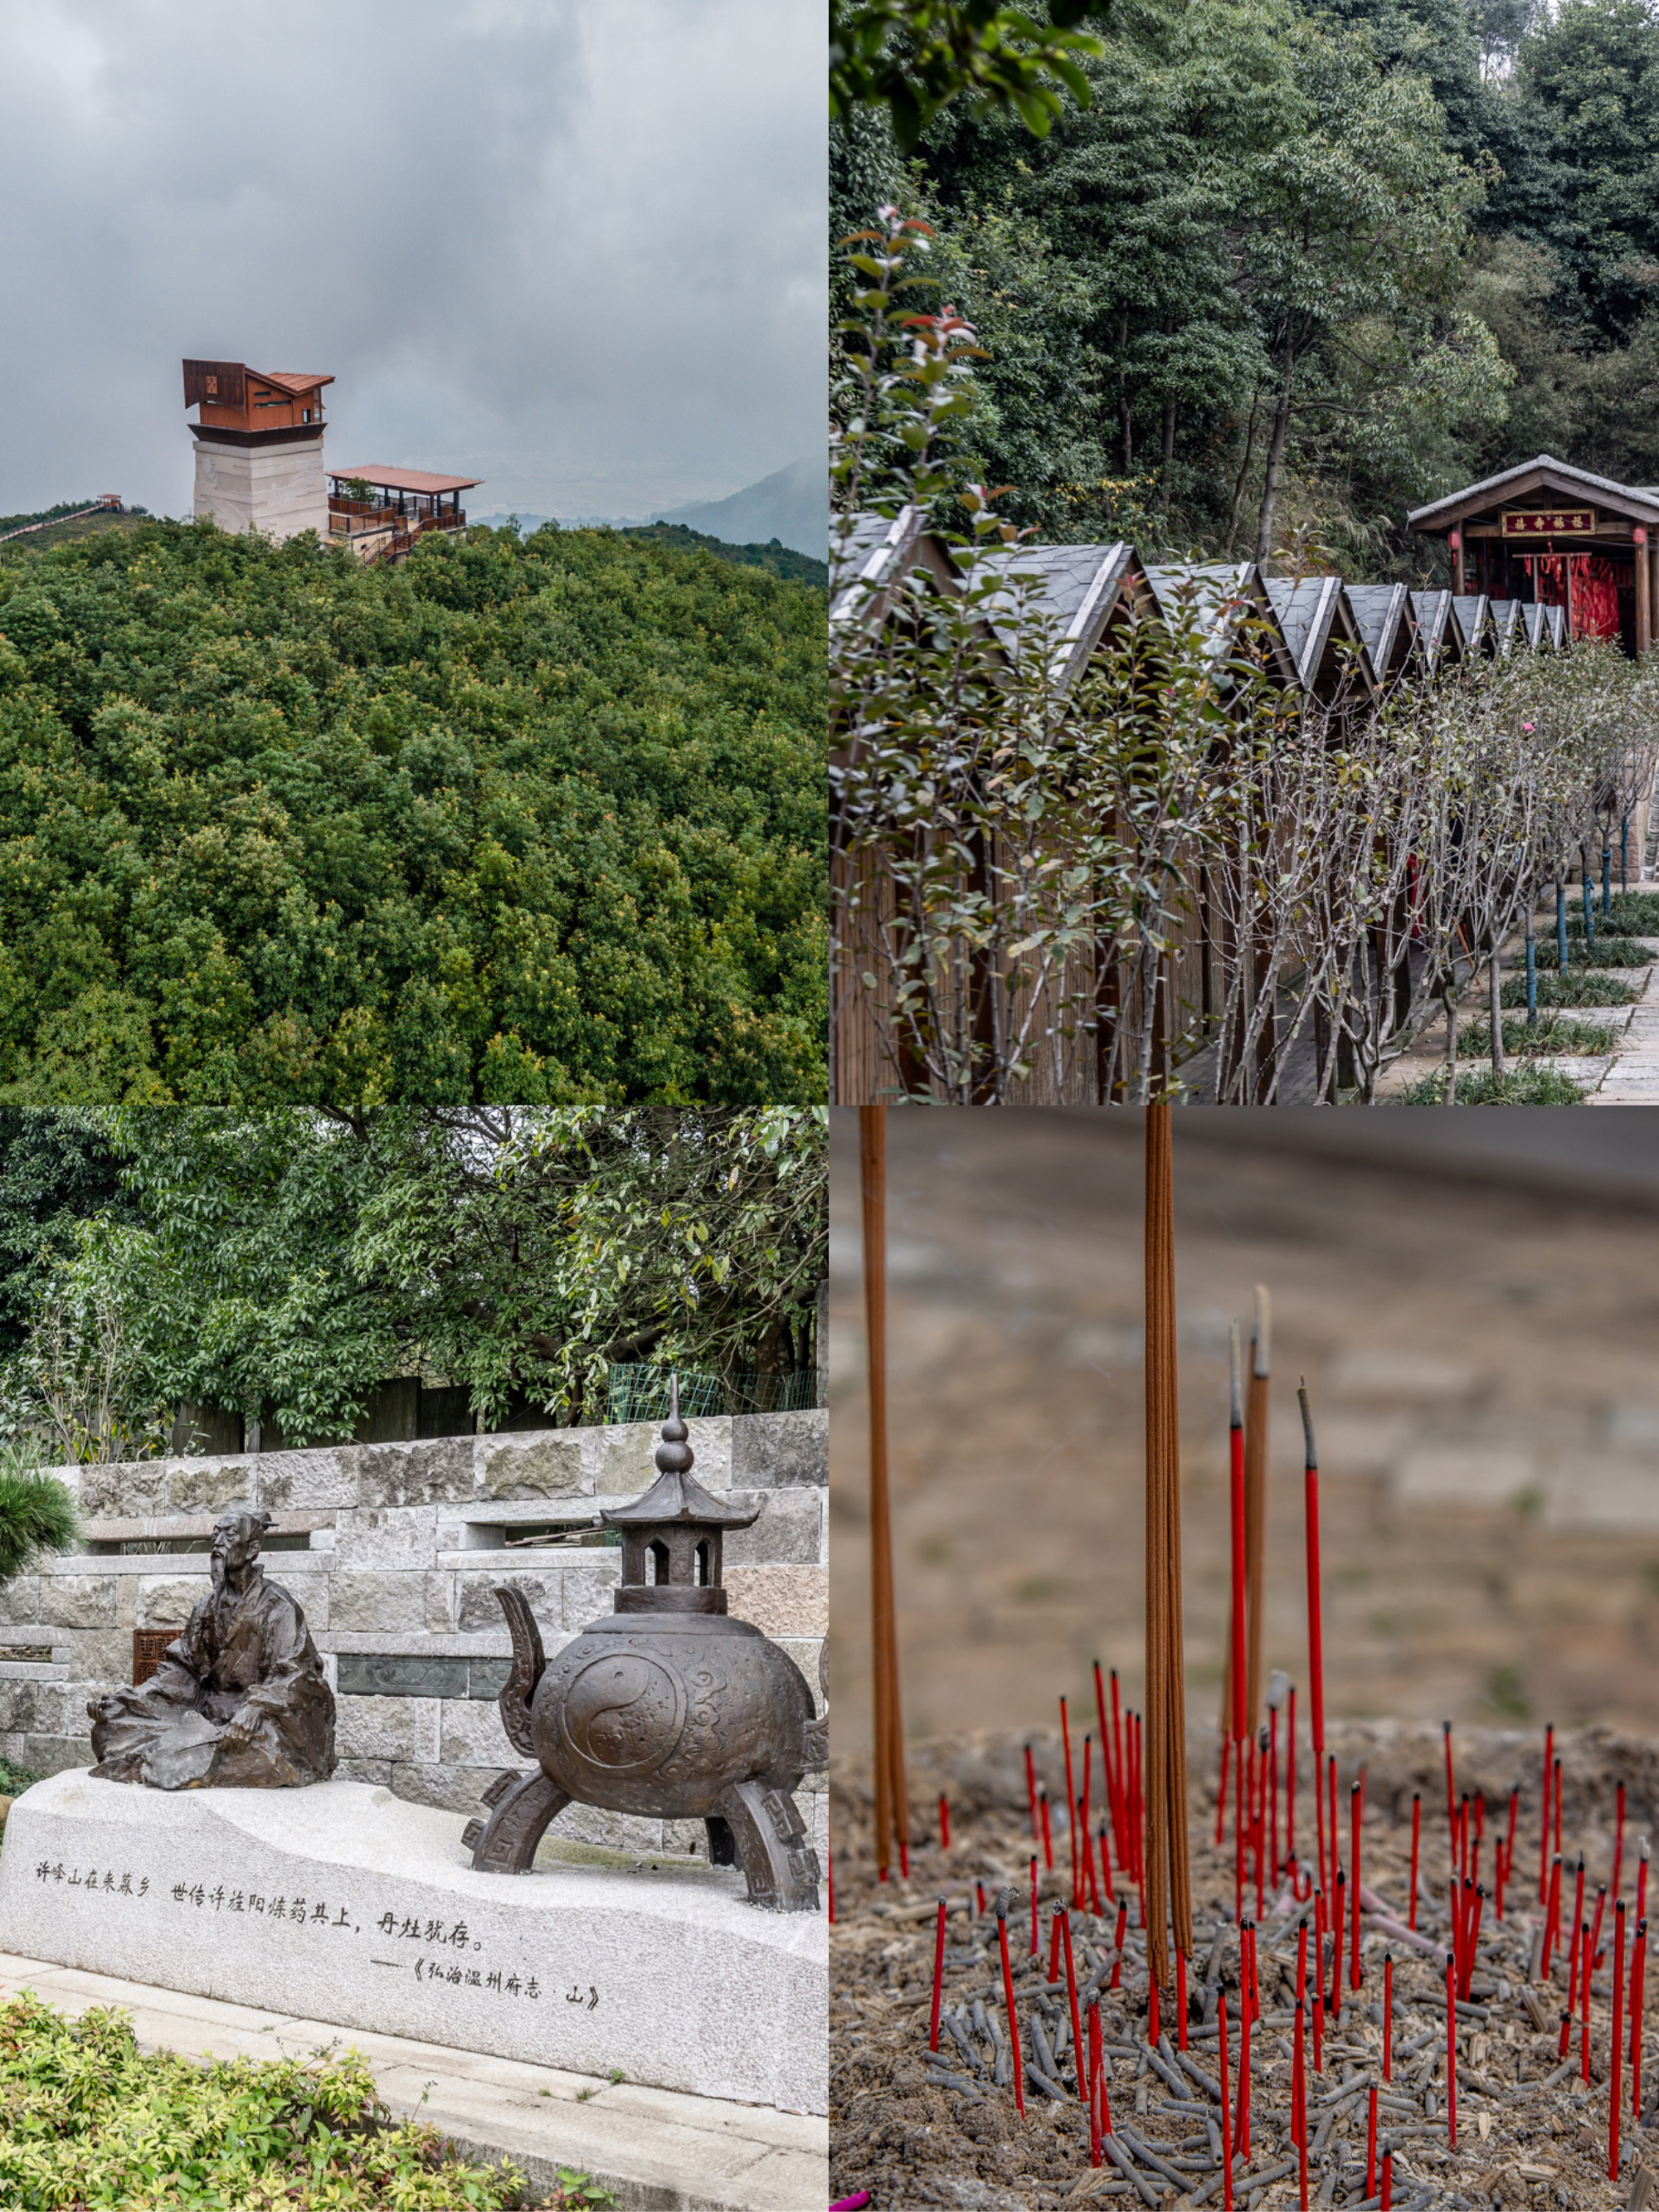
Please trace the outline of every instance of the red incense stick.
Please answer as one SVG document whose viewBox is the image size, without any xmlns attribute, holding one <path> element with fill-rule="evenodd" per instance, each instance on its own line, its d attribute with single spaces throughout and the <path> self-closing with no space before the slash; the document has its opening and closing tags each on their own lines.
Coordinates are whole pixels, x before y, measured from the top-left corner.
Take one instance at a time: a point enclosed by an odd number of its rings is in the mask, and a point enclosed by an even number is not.
<svg viewBox="0 0 1659 2212">
<path fill-rule="evenodd" d="M 1234 2133 L 1234 2142 L 1238 2156 L 1247 2163 L 1250 2155 L 1251 2015 L 1252 2007 L 1246 1991 L 1242 1989 L 1240 2008 L 1240 2050 L 1237 2081 L 1237 2118 Z"/>
<path fill-rule="evenodd" d="M 1024 2066 L 1010 1962 L 1006 1923 L 1006 1892 L 999 1895 L 996 1906 L 1000 1954 L 1017 2110 L 1023 2119 L 1024 2113 Z"/>
<path fill-rule="evenodd" d="M 1043 1850 L 1045 1869 L 1052 1872 L 1054 1863 L 1049 1808 L 1045 1785 L 1038 1784 L 1038 1802 L 1042 1844 Z"/>
<path fill-rule="evenodd" d="M 1102 1821 L 1097 1831 L 1105 1901 L 1109 1905 L 1116 1902 L 1107 1822 Z"/>
<path fill-rule="evenodd" d="M 1632 2112 L 1633 2119 L 1639 2119 L 1641 2106 L 1641 2073 L 1645 1958 L 1647 1945 L 1646 1920 L 1640 1920 L 1638 1924 L 1632 1960 L 1630 2005 L 1631 2022 Z"/>
<path fill-rule="evenodd" d="M 1449 1835 L 1454 1863 L 1457 1857 L 1458 1830 L 1455 1791 L 1453 1756 L 1451 1741 L 1452 1723 L 1448 1720 L 1443 1723 L 1443 1728 Z"/>
<path fill-rule="evenodd" d="M 1413 1792 L 1410 1885 L 1407 1926 L 1415 1932 L 1417 1923 L 1421 1804 L 1419 1794 Z"/>
<path fill-rule="evenodd" d="M 950 1821 L 948 1797 L 942 1793 L 938 1800 L 940 1827 L 940 1847 L 947 1852 L 951 1847 Z"/>
<path fill-rule="evenodd" d="M 1040 1955 L 1038 1879 L 1036 1857 L 1032 1856 L 1030 1863 L 1030 1955 L 1034 1957 Z M 1051 1972 L 1050 1979 L 1055 1978 Z"/>
<path fill-rule="evenodd" d="M 1333 1918 L 1333 1981 L 1330 2010 L 1333 2021 L 1340 2021 L 1342 1998 L 1341 1950 L 1346 1917 L 1344 1910 L 1346 1878 L 1346 1870 L 1339 1866 L 1336 1875 L 1336 1892 Z"/>
<path fill-rule="evenodd" d="M 1177 2047 L 1183 2051 L 1188 2048 L 1188 2027 L 1187 1956 L 1184 1950 L 1177 1947 L 1176 1951 L 1177 1991 Z"/>
<path fill-rule="evenodd" d="M 1075 1822 L 1076 1794 L 1066 1698 L 1062 1696 L 1059 1700 L 1062 1735 L 1072 1866 L 1071 1899 L 1074 1906 L 1081 1905 L 1079 1891 L 1079 1862 Z"/>
<path fill-rule="evenodd" d="M 1619 2172 L 1620 2126 L 1622 2086 L 1624 1998 L 1625 1905 L 1622 1899 L 1614 1899 L 1614 1948 L 1608 2104 L 1609 2123 L 1609 2178 L 1616 2180 Z"/>
<path fill-rule="evenodd" d="M 1312 2020 L 1314 2067 L 1316 2073 L 1322 2072 L 1324 1920 L 1323 1892 L 1316 1892 L 1316 1938 L 1314 1964 L 1314 1987 Z"/>
<path fill-rule="evenodd" d="M 1293 1686 L 1287 1694 L 1287 1748 L 1285 1763 L 1286 1802 L 1285 1854 L 1286 1863 L 1293 1867 L 1296 1855 L 1294 1812 L 1297 1759 L 1295 1717 L 1296 1714 L 1296 1692 Z"/>
<path fill-rule="evenodd" d="M 928 2048 L 932 2051 L 938 2051 L 946 1929 L 947 1900 L 942 1896 L 938 1899 L 935 1951 Z"/>
<path fill-rule="evenodd" d="M 1352 1870 L 1350 1955 L 1350 1987 L 1356 1991 L 1361 1987 L 1362 1973 L 1360 1943 L 1361 1890 L 1361 1825 L 1363 1815 L 1364 1771 L 1353 1784 L 1351 1793 L 1351 1851 Z"/>
<path fill-rule="evenodd" d="M 1378 2089 L 1375 2083 L 1369 2089 L 1368 2107 L 1366 2163 L 1364 2192 L 1367 2199 L 1375 2193 L 1376 2183 L 1376 2151 Z"/>
<path fill-rule="evenodd" d="M 1553 1765 L 1554 1820 L 1554 1850 L 1559 1854 L 1561 1850 L 1562 1808 L 1562 1760 L 1557 1756 Z"/>
<path fill-rule="evenodd" d="M 1391 2212 L 1393 2171 L 1393 2154 L 1391 2149 L 1385 2151 L 1382 2156 L 1380 2199 L 1380 2212 Z"/>
<path fill-rule="evenodd" d="M 1455 2072 L 1456 2051 L 1455 1962 L 1449 1950 L 1445 1958 L 1445 1993 L 1447 2030 L 1447 2111 L 1449 2146 L 1455 2149 L 1456 2143 Z"/>
<path fill-rule="evenodd" d="M 1552 1952 L 1558 1939 L 1561 1864 L 1559 1854 L 1553 1857 L 1548 1882 L 1544 1942 L 1541 1954 L 1540 1972 L 1542 1979 L 1548 1980 Z"/>
<path fill-rule="evenodd" d="M 1224 2212 L 1232 2212 L 1232 2146 L 1228 2078 L 1228 2035 L 1225 1991 L 1218 1993 L 1218 2035 L 1220 2117 L 1220 2124 L 1223 2140 L 1222 2153 Z"/>
<path fill-rule="evenodd" d="M 1068 1999 L 1073 2032 L 1074 2064 L 1078 2069 L 1079 2094 L 1083 2093 L 1082 2057 L 1082 2027 L 1069 1914 L 1061 1912 L 1059 1922 L 1063 1938 Z"/>
<path fill-rule="evenodd" d="M 1581 1948 L 1581 2077 L 1587 2084 L 1589 2080 L 1589 2017 L 1590 1974 L 1588 1963 L 1589 1931 L 1587 1922 L 1583 1926 Z"/>
<path fill-rule="evenodd" d="M 1304 2043 L 1304 2008 L 1299 1998 L 1296 2006 L 1292 2094 L 1292 2137 L 1298 2153 L 1301 2212 L 1308 2212 L 1308 2140 Z"/>
<path fill-rule="evenodd" d="M 1626 1814 L 1626 1786 L 1622 1781 L 1616 1785 L 1616 1823 L 1611 1888 L 1615 1900 L 1620 1897 Z"/>
<path fill-rule="evenodd" d="M 1598 1886 L 1595 1911 L 1584 1971 L 1586 1978 L 1601 1964 L 1601 1937 L 1607 1893 L 1605 1885 Z"/>
<path fill-rule="evenodd" d="M 1106 2090 L 1103 2062 L 1102 2037 L 1097 1999 L 1091 1999 L 1089 2007 L 1089 2083 L 1090 2152 L 1091 2166 L 1097 2167 L 1101 2165 L 1102 2107 L 1106 2105 Z M 1109 2112 L 1108 2106 L 1105 2132 L 1109 2132 Z"/>
<path fill-rule="evenodd" d="M 1393 1976 L 1394 1960 L 1391 1954 L 1385 1958 L 1382 2044 L 1382 2078 L 1385 2083 L 1392 2080 L 1393 2020 Z"/>
<path fill-rule="evenodd" d="M 1316 1449 L 1305 1382 L 1297 1389 L 1304 1433 L 1304 1507 L 1311 1743 L 1313 1747 L 1321 1887 L 1326 1882 L 1322 1780 L 1325 1748 L 1317 1462 Z"/>
<path fill-rule="evenodd" d="M 1246 1671 L 1244 1439 L 1239 1331 L 1236 1322 L 1230 1328 L 1230 1489 L 1231 1543 L 1231 1609 L 1230 1654 L 1231 1702 L 1231 1732 L 1236 1742 L 1247 1734 L 1247 1674 Z M 1243 1802 L 1237 1808 L 1236 1818 L 1243 1819 Z"/>
<path fill-rule="evenodd" d="M 1540 1817 L 1539 1900 L 1541 1905 L 1546 1903 L 1549 1860 L 1550 1797 L 1553 1731 L 1553 1724 L 1547 1725 L 1540 1779 Z"/>
</svg>

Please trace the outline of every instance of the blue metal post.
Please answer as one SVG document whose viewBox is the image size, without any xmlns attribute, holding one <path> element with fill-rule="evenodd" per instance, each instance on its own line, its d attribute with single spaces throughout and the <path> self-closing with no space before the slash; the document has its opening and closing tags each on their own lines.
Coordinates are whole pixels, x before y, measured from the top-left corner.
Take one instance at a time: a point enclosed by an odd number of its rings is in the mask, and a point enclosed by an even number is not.
<svg viewBox="0 0 1659 2212">
<path fill-rule="evenodd" d="M 1583 899 L 1584 916 L 1586 948 L 1587 957 L 1595 945 L 1595 913 L 1592 882 L 1586 869 L 1583 881 Z"/>
<path fill-rule="evenodd" d="M 1529 913 L 1525 941 L 1526 970 L 1526 1018 L 1528 1025 L 1535 1024 L 1537 1015 L 1537 994 L 1534 938 Z"/>
<path fill-rule="evenodd" d="M 1568 943 L 1566 922 L 1566 901 L 1565 882 L 1558 881 L 1556 888 L 1556 928 L 1558 945 L 1558 969 L 1560 974 L 1565 975 L 1568 963 Z"/>
</svg>

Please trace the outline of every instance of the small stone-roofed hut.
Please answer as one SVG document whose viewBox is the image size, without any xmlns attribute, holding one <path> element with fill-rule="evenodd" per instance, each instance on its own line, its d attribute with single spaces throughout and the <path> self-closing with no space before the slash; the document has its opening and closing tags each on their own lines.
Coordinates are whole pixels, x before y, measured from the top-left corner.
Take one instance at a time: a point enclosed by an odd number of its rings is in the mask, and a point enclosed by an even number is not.
<svg viewBox="0 0 1659 2212">
<path fill-rule="evenodd" d="M 1491 599 L 1486 593 L 1454 595 L 1453 603 L 1455 615 L 1470 653 L 1494 656 L 1497 651 L 1497 640 L 1491 617 Z"/>
<path fill-rule="evenodd" d="M 927 528 L 921 507 L 907 504 L 894 518 L 860 514 L 844 528 L 837 528 L 833 517 L 830 545 L 831 590 L 830 619 L 832 627 L 856 620 L 872 626 L 883 621 L 890 610 L 893 592 L 904 577 L 921 570 L 942 592 L 961 592 L 963 582 L 961 570 L 945 539 Z"/>
<path fill-rule="evenodd" d="M 1467 656 L 1466 636 L 1456 617 L 1452 593 L 1447 591 L 1412 592 L 1411 597 L 1426 670 L 1432 675 L 1461 663 Z"/>
<path fill-rule="evenodd" d="M 1069 690 L 1082 675 L 1094 653 L 1125 623 L 1156 611 L 1144 566 L 1131 544 L 1121 541 L 1103 544 L 1030 545 L 994 549 L 983 556 L 985 565 L 1011 579 L 1006 612 L 1012 617 L 1016 579 L 1023 584 L 1027 604 L 1047 616 L 1054 626 L 1052 676 L 1061 691 Z M 1001 631 L 1006 626 L 999 617 L 999 599 L 989 602 L 992 620 Z"/>
<path fill-rule="evenodd" d="M 1269 598 L 1297 671 L 1297 680 L 1307 696 L 1326 707 L 1351 706 L 1370 698 L 1376 690 L 1376 677 L 1360 627 L 1341 577 L 1322 576 L 1295 580 L 1273 577 L 1266 582 Z"/>
<path fill-rule="evenodd" d="M 1419 657 L 1418 631 L 1408 587 L 1404 583 L 1348 586 L 1347 599 L 1368 655 L 1376 683 L 1382 686 L 1407 674 Z"/>
</svg>

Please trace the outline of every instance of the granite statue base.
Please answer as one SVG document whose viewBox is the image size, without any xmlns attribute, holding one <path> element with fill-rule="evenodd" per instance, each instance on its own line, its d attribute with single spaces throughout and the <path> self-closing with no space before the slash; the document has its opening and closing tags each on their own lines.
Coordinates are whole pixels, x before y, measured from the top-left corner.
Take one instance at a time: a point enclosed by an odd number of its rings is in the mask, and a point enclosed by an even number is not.
<svg viewBox="0 0 1659 2212">
<path fill-rule="evenodd" d="M 658 1861 L 654 1870 L 558 1865 L 514 1876 L 475 1872 L 460 1840 L 461 1817 L 397 1799 L 385 1789 L 340 1779 L 297 1790 L 164 1793 L 114 1784 L 72 1769 L 33 1785 L 12 1804 L 0 1857 L 0 1950 L 173 1990 L 595 2075 L 617 2069 L 632 2082 L 821 2114 L 827 2109 L 827 1925 L 822 1915 L 769 1912 L 745 1903 L 741 1873 Z"/>
</svg>

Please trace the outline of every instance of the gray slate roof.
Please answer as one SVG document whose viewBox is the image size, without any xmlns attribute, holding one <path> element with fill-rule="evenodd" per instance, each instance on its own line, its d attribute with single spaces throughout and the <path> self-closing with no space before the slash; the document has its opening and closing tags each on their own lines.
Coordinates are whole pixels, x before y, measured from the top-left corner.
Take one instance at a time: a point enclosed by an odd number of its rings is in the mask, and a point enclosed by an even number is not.
<svg viewBox="0 0 1659 2212">
<path fill-rule="evenodd" d="M 1538 469 L 1553 470 L 1588 490 L 1607 492 L 1626 500 L 1645 502 L 1652 507 L 1654 519 L 1659 520 L 1659 490 L 1626 485 L 1541 454 L 1529 461 L 1511 467 L 1407 514 L 1408 525 L 1418 528 L 1449 509 L 1464 505 L 1474 494 L 1501 491 L 1504 487 Z"/>
</svg>

